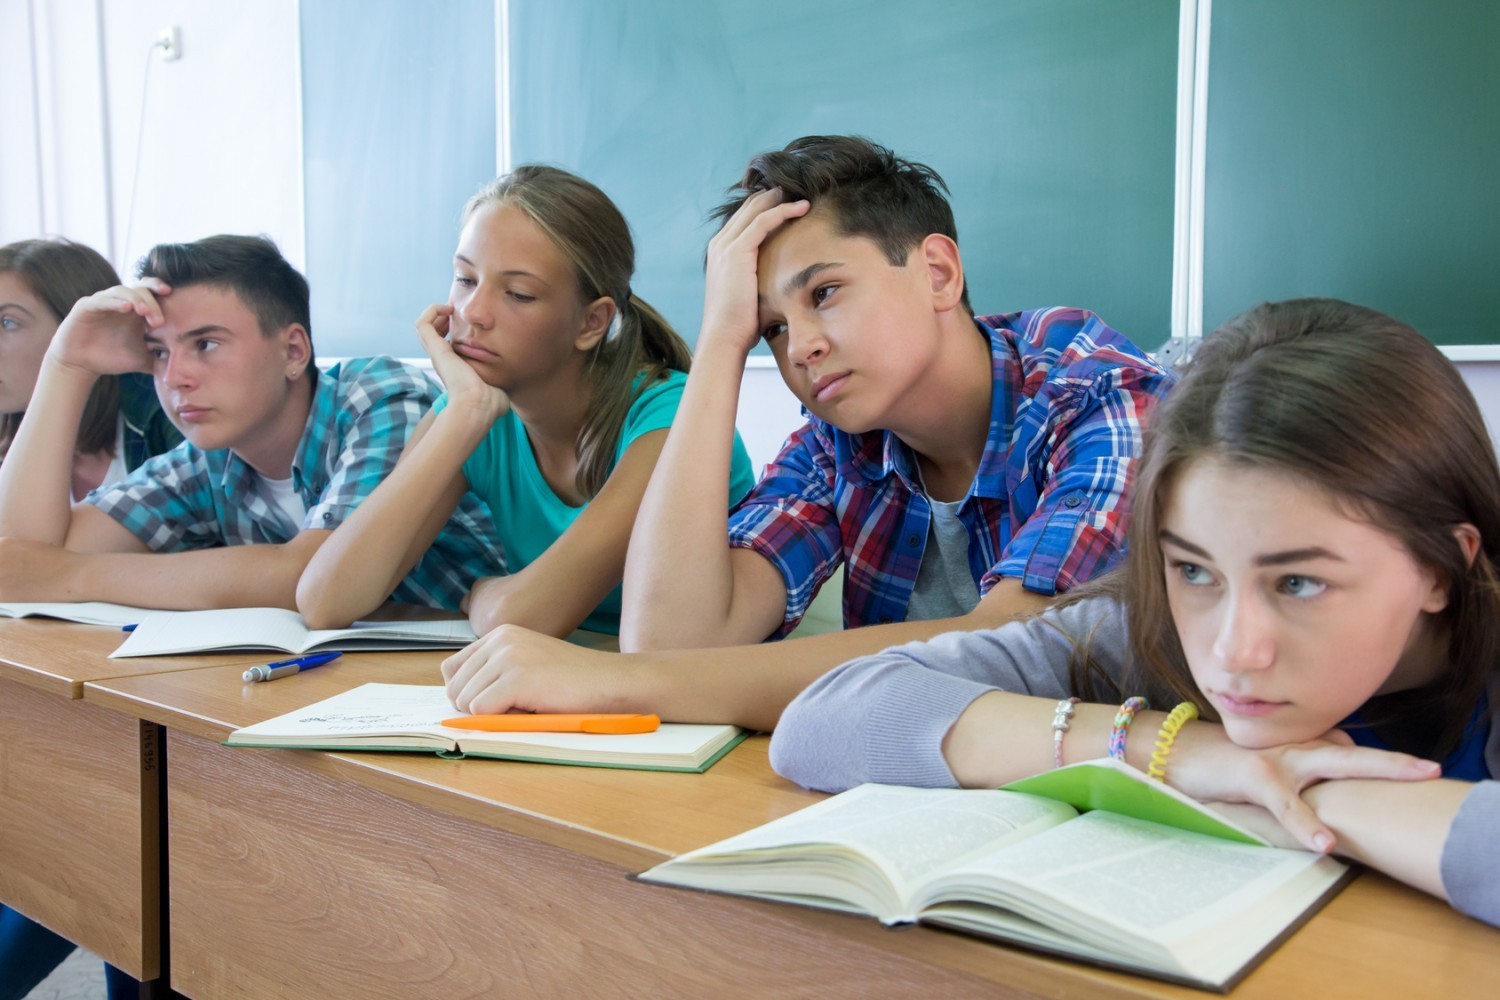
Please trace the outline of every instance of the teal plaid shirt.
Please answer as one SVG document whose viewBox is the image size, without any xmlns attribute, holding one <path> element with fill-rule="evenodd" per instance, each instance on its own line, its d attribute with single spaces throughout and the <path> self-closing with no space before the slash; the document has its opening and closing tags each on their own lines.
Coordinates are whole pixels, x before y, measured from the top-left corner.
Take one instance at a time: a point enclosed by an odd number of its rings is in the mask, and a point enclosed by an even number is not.
<svg viewBox="0 0 1500 1000">
<path fill-rule="evenodd" d="M 155 552 L 172 552 L 240 544 L 285 543 L 303 529 L 335 529 L 393 469 L 408 438 L 437 395 L 436 387 L 419 369 L 388 357 L 353 359 L 319 373 L 311 410 L 291 468 L 294 486 L 308 510 L 301 525 L 291 524 L 257 490 L 259 475 L 230 449 L 204 451 L 186 442 L 143 463 L 125 479 L 92 492 L 86 500 L 118 521 Z M 490 511 L 471 493 L 467 493 L 435 542 L 391 596 L 394 600 L 453 610 L 479 577 L 505 572 Z"/>
</svg>

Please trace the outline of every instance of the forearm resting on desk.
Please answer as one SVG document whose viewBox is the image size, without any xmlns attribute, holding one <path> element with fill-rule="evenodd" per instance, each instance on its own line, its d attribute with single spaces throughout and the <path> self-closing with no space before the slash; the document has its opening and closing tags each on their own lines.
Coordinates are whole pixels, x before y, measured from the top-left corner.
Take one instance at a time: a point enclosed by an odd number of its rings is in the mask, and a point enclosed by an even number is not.
<svg viewBox="0 0 1500 1000">
<path fill-rule="evenodd" d="M 195 610 L 230 607 L 275 607 L 295 609 L 296 583 L 311 554 L 328 532 L 306 531 L 284 545 L 242 545 L 176 553 L 82 552 L 32 545 L 25 559 L 7 558 L 0 572 L 0 599 L 53 602 L 72 601 L 104 601 L 153 608 Z M 9 557 L 18 553 L 8 539 L 0 547 Z"/>
</svg>

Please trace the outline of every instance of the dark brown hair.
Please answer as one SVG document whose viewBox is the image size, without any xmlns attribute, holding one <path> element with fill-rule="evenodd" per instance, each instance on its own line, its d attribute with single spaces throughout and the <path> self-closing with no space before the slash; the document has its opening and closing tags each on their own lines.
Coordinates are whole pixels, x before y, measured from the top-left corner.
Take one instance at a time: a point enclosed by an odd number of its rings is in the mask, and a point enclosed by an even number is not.
<svg viewBox="0 0 1500 1000">
<path fill-rule="evenodd" d="M 269 337 L 292 324 L 300 324 L 309 334 L 309 354 L 305 371 L 314 372 L 311 338 L 309 285 L 304 277 L 285 259 L 274 242 L 267 236 L 215 235 L 189 243 L 156 245 L 140 260 L 136 276 L 158 278 L 174 288 L 203 285 L 232 290 L 255 315 L 263 336 Z"/>
<path fill-rule="evenodd" d="M 805 200 L 829 213 L 840 236 L 861 236 L 876 242 L 892 266 L 904 266 L 912 250 L 931 234 L 942 234 L 957 243 L 957 232 L 945 182 L 930 166 L 901 158 L 887 148 L 861 136 L 806 136 L 792 141 L 783 149 L 761 153 L 751 160 L 740 182 L 730 189 L 730 197 L 711 214 L 722 225 L 753 193 L 779 187 L 788 201 Z M 961 299 L 966 310 L 970 309 L 966 285 Z"/>
<path fill-rule="evenodd" d="M 104 257 L 88 246 L 60 238 L 23 240 L 0 247 L 0 271 L 17 275 L 53 315 L 54 321 L 60 323 L 79 299 L 119 284 L 117 273 Z M 80 455 L 114 450 L 120 398 L 118 379 L 114 376 L 101 376 L 94 384 L 85 406 L 75 447 Z M 0 418 L 0 456 L 7 450 L 18 428 L 22 414 L 2 414 Z"/>
<path fill-rule="evenodd" d="M 1402 750 L 1438 757 L 1455 746 L 1489 675 L 1500 668 L 1500 469 L 1480 411 L 1460 374 L 1435 346 L 1411 328 L 1374 310 L 1331 299 L 1304 299 L 1261 305 L 1227 323 L 1205 339 L 1181 380 L 1152 418 L 1136 483 L 1126 566 L 1104 586 L 1126 601 L 1133 658 L 1146 677 L 1170 686 L 1182 699 L 1201 703 L 1166 602 L 1164 562 L 1158 539 L 1165 500 L 1182 471 L 1201 458 L 1272 471 L 1303 481 L 1399 541 L 1417 562 L 1448 581 L 1449 602 L 1432 623 L 1448 640 L 1449 671 L 1425 688 L 1382 695 L 1368 705 L 1364 720 Z M 1482 546 L 1470 565 L 1453 533 L 1463 523 L 1477 527 Z"/>
<path fill-rule="evenodd" d="M 634 245 L 627 222 L 610 198 L 594 184 L 556 167 L 528 163 L 489 183 L 471 198 L 463 210 L 464 222 L 483 205 L 502 202 L 520 208 L 572 263 L 583 304 L 604 296 L 614 300 L 618 316 L 610 334 L 599 341 L 588 360 L 594 398 L 577 441 L 579 464 L 575 482 L 583 496 L 593 498 L 608 479 L 625 419 L 638 394 L 673 370 L 687 371 L 691 362 L 690 348 L 655 309 L 631 292 L 630 283 L 634 270 Z"/>
</svg>

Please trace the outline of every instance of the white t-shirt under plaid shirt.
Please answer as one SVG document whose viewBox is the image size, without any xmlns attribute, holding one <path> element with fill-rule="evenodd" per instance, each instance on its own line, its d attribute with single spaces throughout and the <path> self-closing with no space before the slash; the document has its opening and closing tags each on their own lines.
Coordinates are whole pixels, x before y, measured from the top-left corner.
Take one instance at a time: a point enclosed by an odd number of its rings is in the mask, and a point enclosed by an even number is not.
<svg viewBox="0 0 1500 1000">
<path fill-rule="evenodd" d="M 348 360 L 319 374 L 309 416 L 291 468 L 293 483 L 307 510 L 299 529 L 335 529 L 393 469 L 409 436 L 438 394 L 435 386 L 420 369 L 386 356 Z M 126 478 L 90 493 L 86 501 L 108 514 L 157 552 L 173 552 L 238 544 L 287 543 L 296 533 L 260 490 L 259 474 L 229 449 L 205 451 L 185 442 L 172 450 L 148 460 Z M 467 493 L 434 543 L 391 596 L 395 600 L 453 610 L 479 577 L 505 572 L 490 511 L 471 493 Z"/>
</svg>

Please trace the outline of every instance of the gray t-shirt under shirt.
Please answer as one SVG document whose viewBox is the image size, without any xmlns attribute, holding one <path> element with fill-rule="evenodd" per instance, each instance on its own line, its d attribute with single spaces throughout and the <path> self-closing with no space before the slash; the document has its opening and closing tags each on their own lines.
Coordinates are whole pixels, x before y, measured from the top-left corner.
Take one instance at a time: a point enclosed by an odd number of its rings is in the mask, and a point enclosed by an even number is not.
<svg viewBox="0 0 1500 1000">
<path fill-rule="evenodd" d="M 980 599 L 978 588 L 969 568 L 968 551 L 970 543 L 969 533 L 957 514 L 964 501 L 946 502 L 929 499 L 931 517 L 927 540 L 906 614 L 906 621 L 923 621 L 962 616 L 974 610 Z"/>
</svg>

